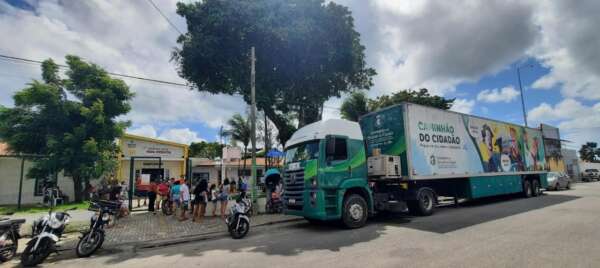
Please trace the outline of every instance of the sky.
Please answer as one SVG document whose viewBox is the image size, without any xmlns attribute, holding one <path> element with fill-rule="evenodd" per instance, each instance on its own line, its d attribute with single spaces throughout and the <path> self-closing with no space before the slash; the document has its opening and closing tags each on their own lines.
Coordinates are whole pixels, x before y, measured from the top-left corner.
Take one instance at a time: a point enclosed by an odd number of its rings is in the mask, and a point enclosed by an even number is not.
<svg viewBox="0 0 600 268">
<path fill-rule="evenodd" d="M 356 28 L 366 49 L 367 64 L 378 72 L 368 96 L 374 97 L 404 89 L 425 87 L 434 93 L 449 98 L 456 98 L 453 110 L 519 124 L 523 122 L 517 67 L 520 71 L 529 127 L 545 123 L 559 127 L 567 148 L 577 148 L 586 141 L 600 142 L 600 33 L 596 28 L 600 23 L 600 1 L 549 1 L 483 1 L 464 0 L 448 1 L 332 0 L 348 7 L 353 13 Z M 5 0 L 0 2 L 0 54 L 39 60 L 50 58 L 63 64 L 65 55 L 74 54 L 114 72 L 185 83 L 177 74 L 175 65 L 170 59 L 178 34 L 147 0 L 123 1 L 106 1 L 102 0 L 70 1 Z M 217 139 L 218 129 L 235 113 L 246 112 L 246 105 L 240 97 L 202 93 L 185 88 L 129 79 L 123 79 L 136 94 L 132 102 L 132 111 L 122 118 L 133 123 L 127 132 L 184 143 L 203 140 L 212 141 Z M 12 106 L 12 94 L 40 77 L 39 65 L 0 60 L 0 105 Z M 186 22 L 175 13 L 175 0 L 154 0 L 157 5 L 179 30 L 186 32 Z M 339 107 L 343 99 L 331 98 L 325 105 L 324 118 L 339 118 Z"/>
</svg>

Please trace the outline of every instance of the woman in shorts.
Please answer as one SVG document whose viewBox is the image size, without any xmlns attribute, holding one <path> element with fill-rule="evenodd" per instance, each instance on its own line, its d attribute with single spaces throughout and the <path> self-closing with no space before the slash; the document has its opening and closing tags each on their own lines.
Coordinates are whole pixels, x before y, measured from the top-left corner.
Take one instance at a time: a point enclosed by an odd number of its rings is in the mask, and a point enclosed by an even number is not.
<svg viewBox="0 0 600 268">
<path fill-rule="evenodd" d="M 203 217 L 206 212 L 206 206 L 208 194 L 208 184 L 206 180 L 201 180 L 195 187 L 193 192 L 194 194 L 193 206 L 192 221 L 197 222 L 201 222 Z"/>
<path fill-rule="evenodd" d="M 229 179 L 226 178 L 221 186 L 221 191 L 219 196 L 221 217 L 224 221 L 225 215 L 228 202 L 228 198 L 230 193 L 230 186 Z"/>
</svg>

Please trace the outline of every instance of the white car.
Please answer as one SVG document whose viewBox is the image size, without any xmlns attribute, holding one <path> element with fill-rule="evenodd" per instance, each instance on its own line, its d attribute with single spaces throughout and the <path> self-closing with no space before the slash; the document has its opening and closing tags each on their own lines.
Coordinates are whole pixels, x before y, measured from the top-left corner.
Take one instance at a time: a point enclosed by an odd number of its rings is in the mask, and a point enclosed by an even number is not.
<svg viewBox="0 0 600 268">
<path fill-rule="evenodd" d="M 562 172 L 549 172 L 547 176 L 548 185 L 547 190 L 551 190 L 570 189 L 571 187 L 571 181 L 570 177 L 566 174 Z"/>
</svg>

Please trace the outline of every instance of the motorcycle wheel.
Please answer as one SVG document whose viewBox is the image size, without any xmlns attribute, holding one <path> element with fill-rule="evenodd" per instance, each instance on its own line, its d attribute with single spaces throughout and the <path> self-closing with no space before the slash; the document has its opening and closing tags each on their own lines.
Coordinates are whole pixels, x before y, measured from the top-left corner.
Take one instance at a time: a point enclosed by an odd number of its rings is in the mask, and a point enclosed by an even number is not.
<svg viewBox="0 0 600 268">
<path fill-rule="evenodd" d="M 15 234 L 14 233 L 9 231 L 8 235 L 10 238 L 11 244 L 3 246 L 0 250 L 0 262 L 5 262 L 13 258 L 16 254 L 16 252 L 18 248 L 18 240 Z M 7 239 L 8 241 L 8 236 Z"/>
<path fill-rule="evenodd" d="M 79 258 L 88 257 L 94 253 L 98 249 L 102 246 L 104 239 L 105 235 L 103 231 L 98 230 L 89 235 L 90 231 L 84 233 L 78 242 L 76 248 L 76 253 Z"/>
<path fill-rule="evenodd" d="M 229 231 L 230 234 L 233 239 L 240 239 L 244 237 L 248 233 L 250 226 L 249 222 L 245 219 L 240 219 L 239 227 L 238 225 L 236 229 L 236 224 L 238 220 L 237 217 L 230 222 Z"/>
<path fill-rule="evenodd" d="M 53 242 L 48 238 L 46 238 L 41 240 L 36 250 L 34 252 L 33 248 L 36 242 L 30 242 L 25 249 L 21 255 L 21 264 L 26 267 L 31 266 L 35 266 L 41 263 L 48 257 L 51 252 Z"/>
<path fill-rule="evenodd" d="M 164 201 L 162 201 L 161 204 L 161 209 L 164 215 L 168 216 L 173 214 L 171 209 L 170 202 Z"/>
</svg>

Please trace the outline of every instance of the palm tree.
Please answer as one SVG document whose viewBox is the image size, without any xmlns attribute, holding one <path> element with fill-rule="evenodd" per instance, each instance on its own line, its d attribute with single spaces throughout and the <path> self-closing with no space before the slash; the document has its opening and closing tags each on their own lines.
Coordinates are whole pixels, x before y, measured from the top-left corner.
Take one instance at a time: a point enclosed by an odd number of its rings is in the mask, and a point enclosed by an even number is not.
<svg viewBox="0 0 600 268">
<path fill-rule="evenodd" d="M 251 132 L 251 123 L 249 119 L 245 117 L 238 113 L 236 113 L 228 120 L 227 124 L 229 125 L 229 129 L 225 131 L 225 135 L 229 136 L 233 142 L 239 142 L 243 144 L 244 148 L 242 159 L 246 156 L 249 143 L 250 143 L 252 133 Z M 246 163 L 244 159 L 243 166 L 244 171 L 246 167 Z"/>
<path fill-rule="evenodd" d="M 341 107 L 341 112 L 342 118 L 347 120 L 354 121 L 358 121 L 358 118 L 363 115 L 368 113 L 368 99 L 365 93 L 361 92 L 362 91 L 358 91 L 352 93 L 349 97 L 344 100 Z"/>
</svg>

